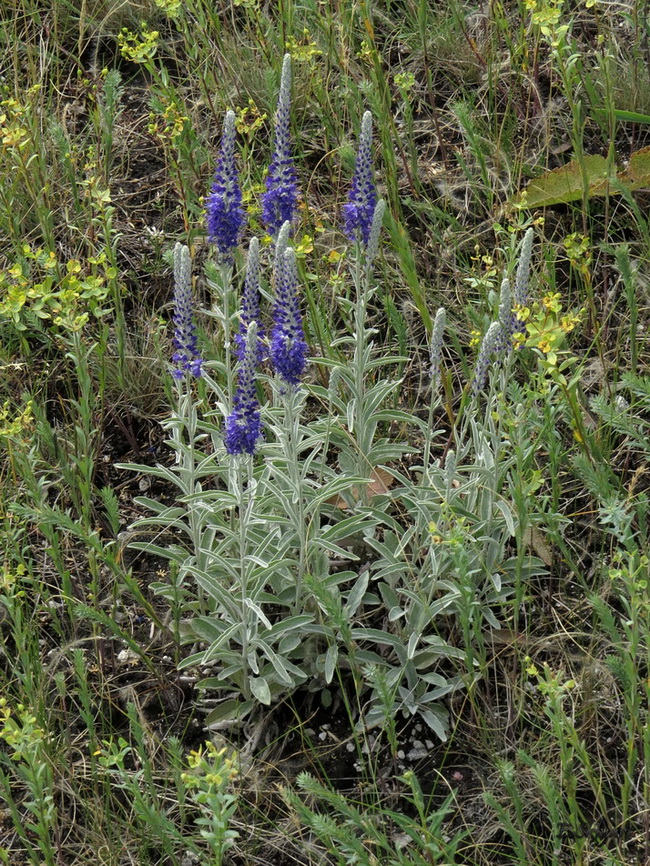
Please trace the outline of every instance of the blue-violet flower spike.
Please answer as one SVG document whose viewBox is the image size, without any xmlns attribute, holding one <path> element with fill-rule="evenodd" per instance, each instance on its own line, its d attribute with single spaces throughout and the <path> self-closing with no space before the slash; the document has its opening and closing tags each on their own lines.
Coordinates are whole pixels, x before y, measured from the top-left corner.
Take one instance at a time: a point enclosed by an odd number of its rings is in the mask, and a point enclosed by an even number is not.
<svg viewBox="0 0 650 866">
<path fill-rule="evenodd" d="M 369 243 L 371 229 L 377 198 L 377 193 L 374 181 L 372 163 L 372 114 L 367 110 L 363 116 L 358 150 L 352 184 L 347 203 L 343 207 L 345 227 L 345 233 L 352 242 L 359 241 L 365 245 Z"/>
<path fill-rule="evenodd" d="M 284 253 L 283 266 L 277 274 L 280 280 L 276 284 L 276 303 L 274 311 L 274 324 L 270 345 L 270 359 L 275 370 L 287 384 L 294 387 L 298 386 L 306 366 L 307 347 L 304 336 L 298 297 L 298 278 L 295 254 L 293 248 L 287 248 Z"/>
<path fill-rule="evenodd" d="M 233 400 L 233 410 L 226 419 L 224 427 L 224 444 L 227 452 L 232 455 L 247 454 L 254 454 L 261 435 L 260 407 L 257 399 L 255 378 L 258 350 L 257 324 L 252 320 L 247 329 L 244 355 L 239 368 L 238 383 Z"/>
<path fill-rule="evenodd" d="M 246 339 L 250 322 L 257 322 L 257 363 L 262 362 L 264 353 L 262 343 L 264 332 L 261 324 L 260 305 L 259 251 L 259 242 L 257 238 L 253 237 L 250 242 L 242 301 L 239 332 L 234 336 L 235 352 L 239 360 L 243 361 L 246 348 Z"/>
<path fill-rule="evenodd" d="M 216 244 L 220 257 L 224 262 L 229 263 L 233 261 L 233 253 L 237 246 L 246 221 L 242 203 L 242 197 L 235 160 L 235 115 L 233 111 L 228 111 L 225 118 L 221 143 L 215 173 L 214 182 L 206 203 L 208 236 L 211 242 Z"/>
<path fill-rule="evenodd" d="M 283 224 L 287 221 L 291 224 L 296 216 L 299 196 L 296 171 L 292 154 L 290 131 L 291 93 L 291 57 L 286 53 L 283 63 L 280 89 L 275 124 L 275 135 L 273 155 L 266 179 L 266 191 L 262 196 L 262 218 L 268 234 L 275 237 Z"/>
<path fill-rule="evenodd" d="M 187 371 L 195 377 L 201 377 L 202 360 L 199 356 L 195 328 L 193 321 L 192 300 L 191 268 L 190 253 L 187 246 L 177 243 L 174 249 L 174 309 L 173 320 L 175 326 L 173 344 L 177 351 L 173 354 L 172 359 L 177 366 L 172 372 L 174 378 L 181 380 Z"/>
</svg>

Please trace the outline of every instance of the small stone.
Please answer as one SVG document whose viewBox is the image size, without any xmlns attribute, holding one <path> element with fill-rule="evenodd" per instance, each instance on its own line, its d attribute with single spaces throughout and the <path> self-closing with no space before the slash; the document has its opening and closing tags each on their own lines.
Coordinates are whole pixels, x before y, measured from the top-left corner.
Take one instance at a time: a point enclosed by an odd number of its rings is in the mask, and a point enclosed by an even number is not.
<svg viewBox="0 0 650 866">
<path fill-rule="evenodd" d="M 419 760 L 428 756 L 428 752 L 424 746 L 420 741 L 414 741 L 413 746 L 414 746 L 407 754 L 408 760 L 412 761 Z"/>
</svg>

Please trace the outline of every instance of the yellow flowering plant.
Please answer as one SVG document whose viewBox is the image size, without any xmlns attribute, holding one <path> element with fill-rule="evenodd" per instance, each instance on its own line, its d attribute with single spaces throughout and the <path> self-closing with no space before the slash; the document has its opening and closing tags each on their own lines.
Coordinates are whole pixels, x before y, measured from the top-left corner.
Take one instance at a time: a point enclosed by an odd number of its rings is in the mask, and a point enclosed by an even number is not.
<svg viewBox="0 0 650 866">
<path fill-rule="evenodd" d="M 135 33 L 127 28 L 123 28 L 118 35 L 118 43 L 121 55 L 126 59 L 134 63 L 145 64 L 151 61 L 157 52 L 159 36 L 159 32 L 154 30 L 149 30 L 146 22 L 142 22 L 139 34 Z"/>
<path fill-rule="evenodd" d="M 114 277 L 114 269 L 107 264 L 105 252 L 86 260 L 83 266 L 76 258 L 60 263 L 54 252 L 24 245 L 22 259 L 0 272 L 0 321 L 9 320 L 19 332 L 23 332 L 35 327 L 41 332 L 46 322 L 58 329 L 73 333 L 81 330 L 92 316 L 98 319 L 108 311 L 103 305 L 110 291 L 106 282 Z"/>
<path fill-rule="evenodd" d="M 537 301 L 535 301 L 528 307 L 514 309 L 522 328 L 514 337 L 515 346 L 523 345 L 536 350 L 541 356 L 545 370 L 557 367 L 559 354 L 566 337 L 580 322 L 584 313 L 583 309 L 573 312 L 564 312 L 560 293 L 549 293 Z"/>
<path fill-rule="evenodd" d="M 207 741 L 204 747 L 191 751 L 187 759 L 188 771 L 182 774 L 182 781 L 192 792 L 192 798 L 199 807 L 202 814 L 196 820 L 203 838 L 210 844 L 215 866 L 221 866 L 225 854 L 233 845 L 238 835 L 236 831 L 229 829 L 229 823 L 237 807 L 238 797 L 229 791 L 238 775 L 237 756 L 227 754 L 226 748 L 218 748 L 214 743 Z"/>
</svg>

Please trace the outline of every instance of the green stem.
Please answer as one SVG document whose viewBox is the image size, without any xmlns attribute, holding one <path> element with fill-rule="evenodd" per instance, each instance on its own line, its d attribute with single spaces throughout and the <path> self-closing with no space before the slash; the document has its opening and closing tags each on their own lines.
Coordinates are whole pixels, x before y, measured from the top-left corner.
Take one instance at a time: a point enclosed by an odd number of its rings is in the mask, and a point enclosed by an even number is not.
<svg viewBox="0 0 650 866">
<path fill-rule="evenodd" d="M 233 468 L 235 476 L 233 480 L 237 498 L 239 514 L 239 570 L 241 609 L 241 640 L 243 668 L 242 691 L 245 700 L 250 699 L 250 692 L 248 672 L 249 631 L 250 615 L 247 603 L 248 581 L 248 560 L 247 555 L 248 525 L 253 502 L 251 493 L 252 473 L 252 455 L 237 460 Z M 244 485 L 244 463 L 246 467 L 247 480 Z"/>
<path fill-rule="evenodd" d="M 196 475 L 196 457 L 195 444 L 197 429 L 197 412 L 192 397 L 189 374 L 187 372 L 182 379 L 177 382 L 177 401 L 178 409 L 176 422 L 172 428 L 172 439 L 176 446 L 176 459 L 180 464 L 183 491 L 187 496 L 192 495 L 199 491 Z M 193 501 L 189 504 L 188 519 L 196 568 L 206 571 L 206 565 L 201 550 L 201 537 L 202 511 L 199 504 Z M 197 594 L 200 609 L 204 610 L 204 591 L 199 585 Z M 184 448 L 183 430 L 186 431 L 188 447 Z"/>
<path fill-rule="evenodd" d="M 230 305 L 229 301 L 232 288 L 232 265 L 221 263 L 220 270 L 222 297 L 222 308 L 224 335 L 225 365 L 226 369 L 227 387 L 228 405 L 231 406 L 234 392 L 232 363 L 231 362 L 231 334 Z"/>
<path fill-rule="evenodd" d="M 363 266 L 363 254 L 361 245 L 357 243 L 355 266 L 353 273 L 353 277 L 356 294 L 355 316 L 354 353 L 353 359 L 354 375 L 354 434 L 356 438 L 357 450 L 357 476 L 362 477 L 367 477 L 370 470 L 368 456 L 372 441 L 367 441 L 369 437 L 365 415 L 365 379 L 366 345 L 367 334 L 366 327 L 366 315 L 368 296 L 369 268 Z M 362 485 L 363 493 L 359 500 L 365 501 L 366 495 L 366 485 Z"/>
<path fill-rule="evenodd" d="M 304 499 L 302 493 L 302 482 L 299 464 L 298 443 L 300 438 L 299 425 L 300 417 L 296 404 L 299 393 L 297 389 L 288 388 L 284 395 L 285 411 L 285 422 L 288 468 L 292 486 L 292 501 L 296 508 L 296 530 L 298 541 L 299 558 L 294 607 L 296 612 L 300 609 L 300 602 L 307 561 L 307 531 L 304 512 Z"/>
</svg>

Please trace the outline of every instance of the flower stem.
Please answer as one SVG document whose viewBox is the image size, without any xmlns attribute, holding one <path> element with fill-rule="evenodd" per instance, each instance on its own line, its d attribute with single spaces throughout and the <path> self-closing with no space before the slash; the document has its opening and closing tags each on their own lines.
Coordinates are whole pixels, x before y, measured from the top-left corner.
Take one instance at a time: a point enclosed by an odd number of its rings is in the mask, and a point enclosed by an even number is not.
<svg viewBox="0 0 650 866">
<path fill-rule="evenodd" d="M 287 388 L 284 394 L 285 416 L 286 450 L 290 480 L 293 488 L 292 495 L 292 502 L 296 506 L 295 521 L 299 555 L 294 607 L 297 612 L 300 608 L 300 602 L 307 561 L 307 530 L 304 513 L 304 502 L 302 492 L 302 483 L 298 451 L 298 444 L 300 437 L 300 415 L 298 403 L 299 389 Z"/>
<path fill-rule="evenodd" d="M 231 330 L 230 295 L 232 291 L 232 265 L 228 263 L 221 263 L 219 267 L 220 271 L 221 295 L 224 339 L 225 364 L 227 383 L 227 389 L 228 405 L 232 405 L 233 395 L 234 391 L 232 361 Z"/>
<path fill-rule="evenodd" d="M 245 701 L 250 698 L 248 653 L 249 643 L 250 611 L 247 604 L 248 592 L 248 527 L 254 501 L 253 482 L 253 461 L 252 454 L 235 458 L 233 485 L 236 493 L 239 513 L 239 578 L 240 582 L 241 620 L 242 674 L 242 691 Z"/>
<path fill-rule="evenodd" d="M 355 315 L 354 351 L 353 362 L 355 387 L 353 397 L 355 402 L 354 415 L 354 434 L 356 438 L 357 452 L 357 476 L 362 477 L 367 477 L 370 470 L 368 455 L 372 443 L 367 441 L 368 432 L 366 428 L 365 407 L 365 375 L 366 353 L 366 316 L 368 296 L 369 276 L 369 267 L 364 267 L 362 245 L 357 244 L 357 252 L 353 276 L 356 294 Z M 366 496 L 366 485 L 362 485 L 363 495 L 359 498 L 365 502 Z"/>
</svg>

